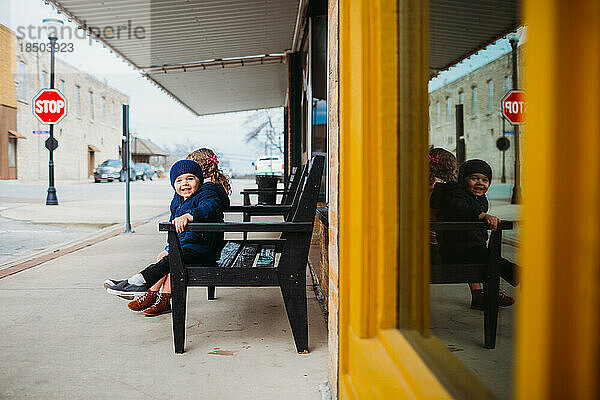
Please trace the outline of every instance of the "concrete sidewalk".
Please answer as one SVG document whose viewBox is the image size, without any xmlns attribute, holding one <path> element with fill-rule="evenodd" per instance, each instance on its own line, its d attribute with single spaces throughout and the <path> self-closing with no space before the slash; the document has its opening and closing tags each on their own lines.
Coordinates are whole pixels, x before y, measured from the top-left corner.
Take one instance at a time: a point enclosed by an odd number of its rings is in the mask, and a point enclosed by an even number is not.
<svg viewBox="0 0 600 400">
<path fill-rule="evenodd" d="M 132 222 L 138 222 L 134 233 L 121 234 L 123 205 L 118 201 L 103 200 L 62 202 L 58 208 L 26 203 L 3 211 L 2 216 L 48 224 L 67 222 L 74 224 L 106 224 L 112 226 L 92 235 L 102 240 L 55 258 L 56 252 L 49 249 L 39 265 L 0 279 L 0 301 L 3 311 L 0 321 L 2 363 L 0 367 L 0 399 L 161 399 L 170 398 L 195 399 L 207 397 L 214 399 L 321 399 L 328 371 L 327 327 L 324 316 L 312 290 L 310 277 L 307 278 L 310 354 L 297 355 L 279 288 L 216 288 L 216 300 L 208 302 L 205 288 L 189 288 L 185 352 L 182 356 L 174 354 L 170 313 L 152 318 L 129 311 L 124 300 L 106 293 L 101 283 L 108 278 L 122 279 L 132 275 L 154 261 L 166 242 L 166 234 L 158 231 L 158 223 L 169 219 L 164 211 L 172 193 L 167 190 L 168 198 L 147 199 L 136 203 L 132 210 Z M 115 231 L 110 239 L 101 234 L 110 230 Z"/>
<path fill-rule="evenodd" d="M 138 227 L 135 234 L 123 234 L 0 280 L 0 303 L 4 306 L 0 322 L 2 362 L 0 366 L 0 398 L 17 399 L 160 399 L 171 398 L 194 399 L 206 397 L 217 399 L 321 399 L 320 387 L 327 379 L 328 356 L 326 324 L 312 289 L 308 287 L 310 354 L 300 355 L 296 353 L 280 292 L 278 288 L 217 288 L 217 300 L 208 302 L 204 288 L 191 288 L 188 293 L 186 354 L 174 355 L 170 314 L 152 318 L 128 311 L 125 301 L 107 294 L 101 285 L 105 278 L 125 278 L 151 263 L 164 244 L 166 236 L 156 230 L 160 218 Z"/>
</svg>

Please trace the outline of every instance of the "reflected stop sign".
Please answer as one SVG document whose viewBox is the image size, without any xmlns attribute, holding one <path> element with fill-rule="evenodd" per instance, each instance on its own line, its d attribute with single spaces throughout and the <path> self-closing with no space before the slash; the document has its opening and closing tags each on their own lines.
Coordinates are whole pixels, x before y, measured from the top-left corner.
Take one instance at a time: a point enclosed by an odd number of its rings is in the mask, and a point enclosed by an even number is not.
<svg viewBox="0 0 600 400">
<path fill-rule="evenodd" d="M 32 99 L 32 109 L 33 113 L 42 124 L 56 124 L 66 116 L 67 112 L 67 100 L 61 92 L 55 89 L 43 89 Z"/>
<path fill-rule="evenodd" d="M 511 90 L 504 96 L 501 102 L 502 114 L 511 124 L 515 125 L 519 125 L 525 122 L 526 110 L 527 105 L 526 100 L 525 93 L 520 90 Z"/>
</svg>

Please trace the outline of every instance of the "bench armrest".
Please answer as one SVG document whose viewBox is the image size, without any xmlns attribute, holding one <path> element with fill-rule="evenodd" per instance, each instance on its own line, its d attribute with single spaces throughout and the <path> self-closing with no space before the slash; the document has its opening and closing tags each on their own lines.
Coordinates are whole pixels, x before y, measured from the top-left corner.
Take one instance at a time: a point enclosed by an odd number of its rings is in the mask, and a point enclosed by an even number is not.
<svg viewBox="0 0 600 400">
<path fill-rule="evenodd" d="M 224 222 L 222 223 L 190 223 L 186 226 L 185 231 L 204 232 L 312 232 L 313 226 L 313 222 L 267 222 L 263 223 L 249 222 Z M 159 231 L 175 231 L 174 224 L 168 223 L 159 223 Z"/>
<path fill-rule="evenodd" d="M 225 213 L 240 212 L 250 214 L 254 216 L 260 215 L 264 216 L 273 215 L 283 215 L 288 213 L 291 209 L 291 205 L 249 205 L 245 206 L 230 206 L 224 210 Z"/>
<path fill-rule="evenodd" d="M 245 189 L 240 192 L 240 194 L 253 194 L 272 193 L 283 194 L 287 193 L 287 189 Z"/>
<path fill-rule="evenodd" d="M 487 223 L 483 222 L 441 222 L 438 221 L 434 222 L 430 222 L 430 229 L 437 231 L 462 230 L 488 230 L 490 229 Z M 497 230 L 513 230 L 513 221 L 500 221 Z"/>
</svg>

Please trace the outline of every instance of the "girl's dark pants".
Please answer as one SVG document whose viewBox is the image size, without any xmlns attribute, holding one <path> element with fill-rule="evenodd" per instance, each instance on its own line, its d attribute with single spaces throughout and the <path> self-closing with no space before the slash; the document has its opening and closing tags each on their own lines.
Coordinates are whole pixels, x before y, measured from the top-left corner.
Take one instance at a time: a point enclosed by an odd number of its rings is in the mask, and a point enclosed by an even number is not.
<svg viewBox="0 0 600 400">
<path fill-rule="evenodd" d="M 150 265 L 142 271 L 140 272 L 146 282 L 147 287 L 151 287 L 158 281 L 170 272 L 169 261 L 169 256 L 167 255 L 157 262 Z M 184 264 L 202 264 L 207 263 L 206 259 L 200 254 L 183 246 L 182 251 Z"/>
</svg>

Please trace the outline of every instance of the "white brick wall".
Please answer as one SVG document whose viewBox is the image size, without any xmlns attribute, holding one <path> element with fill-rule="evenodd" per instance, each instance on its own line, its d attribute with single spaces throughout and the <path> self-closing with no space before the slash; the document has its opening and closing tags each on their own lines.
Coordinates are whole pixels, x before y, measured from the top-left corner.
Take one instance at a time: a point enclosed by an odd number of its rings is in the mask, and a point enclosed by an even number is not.
<svg viewBox="0 0 600 400">
<path fill-rule="evenodd" d="M 59 143 L 59 147 L 54 153 L 56 179 L 75 180 L 88 180 L 88 144 L 101 150 L 95 153 L 95 166 L 108 158 L 118 158 L 122 135 L 121 116 L 121 106 L 129 101 L 127 96 L 93 77 L 73 67 L 57 58 L 55 66 L 55 88 L 60 89 L 60 81 L 64 80 L 64 93 L 68 102 L 68 115 L 54 127 L 54 134 Z M 25 63 L 25 99 L 18 99 L 17 122 L 17 131 L 27 139 L 19 139 L 17 151 L 17 174 L 19 180 L 44 180 L 48 178 L 48 161 L 49 153 L 44 144 L 49 135 L 45 134 L 33 134 L 32 131 L 49 130 L 49 126 L 41 124 L 32 114 L 31 101 L 41 88 L 42 73 L 47 72 L 47 84 L 49 88 L 50 72 L 50 53 L 46 52 L 41 53 L 21 51 L 18 39 L 16 53 L 15 79 L 17 96 L 19 98 L 19 62 Z M 75 91 L 76 86 L 80 86 L 81 100 L 81 114 L 77 115 Z M 90 118 L 89 91 L 93 91 L 94 119 Z M 106 97 L 105 119 L 101 117 L 101 97 Z M 115 102 L 113 116 L 111 102 Z"/>
<path fill-rule="evenodd" d="M 512 71 L 512 59 L 509 53 L 434 91 L 429 94 L 430 108 L 430 144 L 436 147 L 441 147 L 456 153 L 456 134 L 455 107 L 459 102 L 459 93 L 463 93 L 466 159 L 479 158 L 488 162 L 492 167 L 494 175 L 493 181 L 499 181 L 501 176 L 502 154 L 496 147 L 496 140 L 502 136 L 502 118 L 500 112 L 500 102 L 507 90 L 506 83 L 506 78 L 511 79 Z M 511 147 L 506 151 L 505 164 L 507 182 L 512 182 L 514 174 L 514 135 L 505 135 L 511 141 Z M 492 109 L 488 109 L 488 81 L 493 82 Z M 472 103 L 473 97 L 473 87 L 477 87 L 476 102 L 476 112 L 473 113 Z M 519 48 L 519 67 L 522 67 L 523 51 Z M 505 131 L 513 131 L 512 125 L 507 122 L 505 126 Z M 521 126 L 520 136 L 521 144 L 526 130 Z M 447 114 L 446 100 L 450 99 L 450 115 Z M 519 68 L 519 82 L 522 78 L 522 68 Z"/>
</svg>

